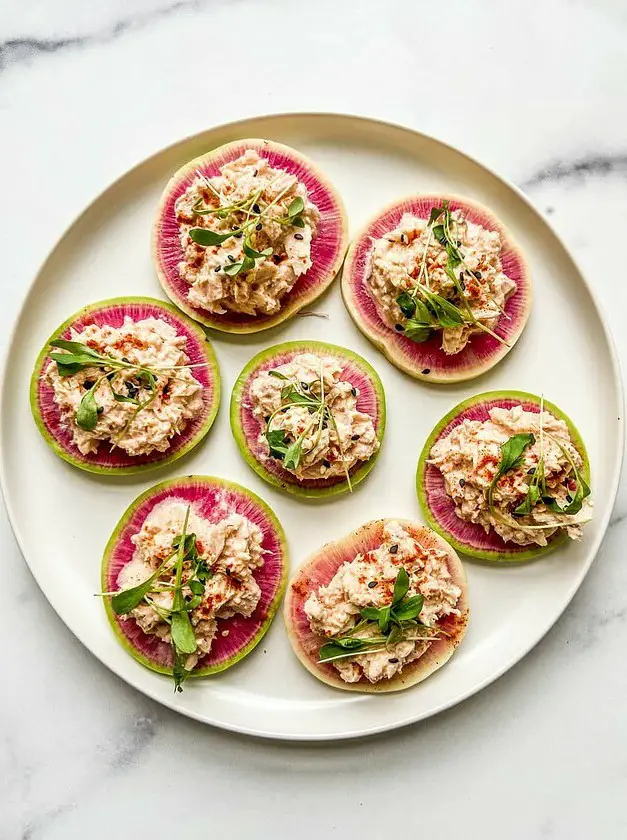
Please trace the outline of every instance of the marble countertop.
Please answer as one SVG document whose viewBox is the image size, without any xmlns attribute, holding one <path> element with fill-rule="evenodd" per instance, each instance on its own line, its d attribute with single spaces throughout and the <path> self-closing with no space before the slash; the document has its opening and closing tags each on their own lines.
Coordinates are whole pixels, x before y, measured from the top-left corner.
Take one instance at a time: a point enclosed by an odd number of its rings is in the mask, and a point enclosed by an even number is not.
<svg viewBox="0 0 627 840">
<path fill-rule="evenodd" d="M 627 358 L 627 332 L 622 324 L 627 298 L 621 245 L 627 211 L 627 9 L 621 0 L 546 0 L 541 6 L 518 0 L 449 0 L 446 6 L 401 0 L 320 0 L 307 4 L 278 0 L 116 0 L 95 4 L 76 0 L 5 0 L 0 9 L 0 189 L 3 305 L 0 311 L 1 345 L 39 263 L 70 221 L 94 195 L 135 162 L 179 137 L 246 115 L 297 110 L 345 111 L 400 121 L 457 145 L 517 183 L 551 219 L 595 287 L 610 319 L 623 364 Z M 186 720 L 142 697 L 101 666 L 64 627 L 36 586 L 14 542 L 4 513 L 0 520 L 4 629 L 0 641 L 4 675 L 0 695 L 0 840 L 70 840 L 136 836 L 299 837 L 373 837 L 404 826 L 404 834 L 534 840 L 627 837 L 625 736 L 627 671 L 621 664 L 627 643 L 627 565 L 624 561 L 627 496 L 623 485 L 607 537 L 582 588 L 557 625 L 523 662 L 480 694 L 438 717 L 389 735 L 335 745 L 285 745 L 230 735 Z"/>
</svg>

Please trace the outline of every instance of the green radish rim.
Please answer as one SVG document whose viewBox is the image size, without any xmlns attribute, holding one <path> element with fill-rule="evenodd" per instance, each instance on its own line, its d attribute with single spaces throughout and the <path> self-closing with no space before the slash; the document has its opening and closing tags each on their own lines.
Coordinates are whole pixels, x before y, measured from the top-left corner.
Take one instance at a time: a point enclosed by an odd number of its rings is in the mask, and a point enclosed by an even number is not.
<svg viewBox="0 0 627 840">
<path fill-rule="evenodd" d="M 294 356 L 302 353 L 311 352 L 334 356 L 346 362 L 347 366 L 341 376 L 354 383 L 360 388 L 357 408 L 372 417 L 380 447 L 369 460 L 356 466 L 349 472 L 352 486 L 359 484 L 372 470 L 380 453 L 386 425 L 386 413 L 385 394 L 380 378 L 374 369 L 363 357 L 343 347 L 319 341 L 301 340 L 278 344 L 260 352 L 249 361 L 238 377 L 233 388 L 230 406 L 230 420 L 232 432 L 238 448 L 247 464 L 263 479 L 270 484 L 287 492 L 308 498 L 320 498 L 340 494 L 350 489 L 346 478 L 337 477 L 325 483 L 321 480 L 300 482 L 276 463 L 274 473 L 262 464 L 251 447 L 250 439 L 243 426 L 247 423 L 256 440 L 262 430 L 258 422 L 247 409 L 243 397 L 249 383 L 255 374 L 284 363 Z M 363 387 L 367 384 L 369 393 Z"/>
<path fill-rule="evenodd" d="M 501 390 L 482 393 L 461 402 L 445 415 L 434 428 L 426 441 L 419 457 L 416 476 L 416 489 L 422 511 L 429 526 L 438 533 L 460 552 L 469 557 L 490 563 L 507 564 L 520 563 L 545 556 L 568 540 L 567 534 L 563 532 L 550 539 L 547 545 L 524 549 L 520 547 L 508 549 L 477 548 L 462 542 L 435 517 L 429 504 L 426 484 L 427 461 L 432 447 L 451 423 L 469 408 L 485 403 L 493 403 L 497 406 L 500 401 L 513 401 L 540 407 L 541 398 L 534 394 L 522 391 Z M 543 403 L 545 409 L 566 423 L 573 444 L 583 458 L 583 464 L 581 472 L 586 482 L 590 484 L 590 468 L 588 456 L 582 437 L 574 424 L 566 414 L 554 404 L 545 399 Z M 460 528 L 474 525 L 460 519 Z M 481 526 L 475 525 L 479 532 L 485 537 L 485 532 Z M 504 547 L 508 544 L 500 540 Z"/>
<path fill-rule="evenodd" d="M 101 591 L 117 591 L 117 578 L 119 570 L 112 572 L 112 562 L 124 531 L 130 526 L 134 515 L 148 501 L 146 516 L 140 517 L 141 523 L 155 506 L 170 497 L 174 499 L 181 498 L 182 493 L 204 486 L 208 494 L 215 491 L 229 493 L 252 506 L 257 512 L 258 523 L 264 533 L 264 543 L 273 546 L 272 553 L 281 555 L 275 565 L 280 565 L 280 575 L 271 581 L 272 596 L 265 610 L 263 621 L 247 643 L 231 656 L 216 664 L 194 669 L 189 674 L 190 678 L 202 677 L 226 670 L 244 658 L 257 646 L 268 630 L 277 612 L 287 584 L 287 569 L 289 564 L 287 543 L 283 529 L 273 510 L 256 494 L 239 484 L 222 478 L 202 475 L 193 475 L 168 480 L 153 486 L 137 497 L 125 511 L 108 540 L 101 563 Z M 152 671 L 171 676 L 173 668 L 158 663 L 146 655 L 133 644 L 125 633 L 121 619 L 113 612 L 109 598 L 103 597 L 104 605 L 108 620 L 119 643 L 133 658 Z M 261 585 L 267 565 L 256 571 L 255 578 Z M 241 619 L 242 623 L 254 621 L 254 614 L 248 619 Z M 222 641 L 217 634 L 214 643 Z M 218 619 L 229 622 L 234 619 Z M 254 516 L 252 508 L 249 513 Z M 149 504 L 154 499 L 154 505 Z"/>
<path fill-rule="evenodd" d="M 60 458 L 78 468 L 94 474 L 105 475 L 127 475 L 140 473 L 172 463 L 190 451 L 207 435 L 217 415 L 221 396 L 221 383 L 217 358 L 205 330 L 170 303 L 154 298 L 138 296 L 123 296 L 97 302 L 84 307 L 65 320 L 50 336 L 37 357 L 30 383 L 30 406 L 35 423 L 45 441 Z M 205 417 L 196 430 L 190 434 L 189 429 L 174 437 L 175 443 L 178 438 L 180 446 L 172 451 L 172 447 L 164 453 L 154 452 L 147 456 L 124 456 L 124 460 L 141 459 L 138 463 L 129 463 L 101 465 L 89 459 L 100 458 L 106 441 L 102 442 L 96 455 L 82 455 L 71 439 L 70 432 L 65 436 L 70 438 L 68 442 L 61 441 L 59 430 L 54 434 L 42 415 L 42 375 L 50 349 L 50 342 L 60 337 L 72 326 L 87 318 L 90 314 L 118 308 L 134 307 L 146 308 L 145 317 L 155 313 L 150 310 L 159 310 L 177 324 L 196 343 L 198 354 L 208 363 L 197 378 L 203 382 L 203 396 L 209 395 L 205 405 Z M 57 408 L 57 421 L 61 426 L 59 413 Z M 67 446 L 72 446 L 75 452 L 69 450 Z"/>
</svg>

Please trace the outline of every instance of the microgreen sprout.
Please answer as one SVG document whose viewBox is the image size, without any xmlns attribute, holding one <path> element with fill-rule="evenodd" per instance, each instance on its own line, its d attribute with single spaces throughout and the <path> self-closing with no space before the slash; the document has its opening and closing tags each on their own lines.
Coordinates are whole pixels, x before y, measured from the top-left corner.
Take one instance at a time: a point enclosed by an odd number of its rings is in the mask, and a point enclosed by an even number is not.
<svg viewBox="0 0 627 840">
<path fill-rule="evenodd" d="M 360 610 L 360 619 L 350 631 L 341 636 L 327 638 L 319 650 L 319 663 L 327 663 L 365 653 L 374 653 L 387 650 L 393 645 L 404 640 L 432 642 L 439 637 L 440 628 L 430 628 L 420 622 L 419 616 L 424 604 L 424 597 L 420 594 L 408 596 L 410 581 L 407 571 L 402 566 L 397 573 L 390 603 L 382 607 L 368 606 Z M 370 635 L 363 637 L 357 634 L 366 630 Z M 376 633 L 370 632 L 376 627 Z"/>
</svg>

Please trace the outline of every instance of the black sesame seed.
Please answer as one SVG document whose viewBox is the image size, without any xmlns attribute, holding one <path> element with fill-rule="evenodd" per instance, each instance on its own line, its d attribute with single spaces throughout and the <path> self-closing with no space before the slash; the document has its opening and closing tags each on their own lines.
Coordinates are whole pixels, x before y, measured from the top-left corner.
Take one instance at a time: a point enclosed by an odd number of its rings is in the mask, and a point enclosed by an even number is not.
<svg viewBox="0 0 627 840">
<path fill-rule="evenodd" d="M 126 357 L 122 357 L 122 361 L 130 364 L 130 360 Z"/>
<path fill-rule="evenodd" d="M 260 208 L 258 204 L 256 202 L 252 207 L 252 211 L 255 213 L 260 213 Z"/>
<path fill-rule="evenodd" d="M 279 264 L 281 261 L 280 255 L 274 254 L 272 256 L 273 261 L 275 264 Z"/>
<path fill-rule="evenodd" d="M 391 546 L 389 550 L 391 554 L 395 554 L 398 552 L 398 548 L 399 548 L 398 544 L 395 544 Z"/>
<path fill-rule="evenodd" d="M 322 463 L 325 468 L 329 468 L 331 465 L 329 461 L 325 459 L 322 462 Z"/>
<path fill-rule="evenodd" d="M 234 238 L 238 238 L 238 239 L 242 237 L 243 236 L 243 232 L 239 232 L 234 234 Z"/>
<path fill-rule="evenodd" d="M 83 387 L 88 390 L 89 390 L 94 386 L 95 382 L 91 380 L 85 380 L 83 383 Z"/>
<path fill-rule="evenodd" d="M 230 254 L 228 256 L 228 260 L 233 263 L 235 262 L 235 258 Z"/>
<path fill-rule="evenodd" d="M 268 423 L 270 419 L 270 415 L 266 415 L 265 417 L 264 415 L 264 422 Z"/>
<path fill-rule="evenodd" d="M 535 468 L 532 468 L 527 471 L 528 476 L 529 475 L 531 475 L 535 472 Z"/>
<path fill-rule="evenodd" d="M 258 171 L 256 168 L 253 173 L 253 177 L 256 177 L 258 175 Z"/>
<path fill-rule="evenodd" d="M 360 435 L 359 434 L 355 434 L 351 436 L 351 440 L 354 441 L 356 441 L 360 439 Z"/>
<path fill-rule="evenodd" d="M 482 275 L 480 271 L 476 271 L 475 270 L 474 275 L 476 279 L 481 279 Z"/>
<path fill-rule="evenodd" d="M 462 477 L 459 481 L 459 483 L 460 487 L 464 487 L 466 483 L 466 480 L 463 478 Z"/>
<path fill-rule="evenodd" d="M 371 588 L 371 589 L 376 587 L 377 585 L 377 581 L 371 581 L 368 583 L 368 587 Z"/>
<path fill-rule="evenodd" d="M 462 243 L 461 241 L 457 241 L 457 246 L 460 247 L 461 247 Z"/>
<path fill-rule="evenodd" d="M 104 412 L 104 408 L 101 406 L 100 405 L 97 409 L 97 414 L 102 414 Z"/>
<path fill-rule="evenodd" d="M 351 390 L 351 393 L 353 397 L 355 397 L 357 396 L 357 392 L 356 388 L 353 387 Z"/>
<path fill-rule="evenodd" d="M 255 227 L 255 228 L 257 231 L 261 231 L 263 226 L 262 223 L 258 223 Z"/>
<path fill-rule="evenodd" d="M 139 390 L 137 386 L 131 382 L 127 382 L 126 385 L 127 393 L 129 397 L 134 398 L 137 396 Z M 165 387 L 164 390 L 165 393 Z"/>
<path fill-rule="evenodd" d="M 231 574 L 231 570 L 229 566 L 225 567 L 225 574 L 228 576 L 232 575 Z"/>
<path fill-rule="evenodd" d="M 303 240 L 304 238 L 302 234 L 298 233 L 296 233 L 295 235 L 294 233 L 294 238 L 298 240 Z"/>
<path fill-rule="evenodd" d="M 390 658 L 388 663 L 395 664 L 399 662 L 399 659 L 395 657 L 396 658 Z"/>
<path fill-rule="evenodd" d="M 306 382 L 301 382 L 300 384 L 303 390 L 308 390 L 309 388 L 309 384 Z"/>
<path fill-rule="evenodd" d="M 426 368 L 421 371 L 421 372 L 423 375 L 427 375 L 432 371 L 428 368 Z"/>
<path fill-rule="evenodd" d="M 219 265 L 215 267 L 214 270 L 216 273 L 220 272 L 222 269 L 223 268 Z"/>
<path fill-rule="evenodd" d="M 395 323 L 395 330 L 398 332 L 403 332 L 404 330 L 404 328 L 402 324 L 397 323 L 396 325 Z"/>
</svg>

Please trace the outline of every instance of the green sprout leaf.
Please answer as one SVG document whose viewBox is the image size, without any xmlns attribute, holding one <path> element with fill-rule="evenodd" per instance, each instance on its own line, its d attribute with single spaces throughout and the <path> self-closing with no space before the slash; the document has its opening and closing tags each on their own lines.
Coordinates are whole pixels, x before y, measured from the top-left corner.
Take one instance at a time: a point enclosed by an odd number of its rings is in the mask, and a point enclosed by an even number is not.
<svg viewBox="0 0 627 840">
<path fill-rule="evenodd" d="M 273 251 L 271 247 L 266 248 L 262 251 L 258 251 L 253 248 L 245 241 L 243 246 L 244 254 L 248 257 L 253 260 L 258 260 L 263 259 L 272 255 Z"/>
<path fill-rule="evenodd" d="M 411 340 L 417 343 L 425 343 L 432 335 L 433 331 L 431 327 L 426 325 L 415 319 L 409 319 L 405 325 L 404 330 L 404 335 Z"/>
<path fill-rule="evenodd" d="M 285 468 L 291 470 L 297 470 L 302 456 L 302 450 L 304 435 L 301 435 L 295 442 L 288 446 L 284 453 L 283 462 Z"/>
<path fill-rule="evenodd" d="M 197 579 L 191 579 L 188 584 L 191 592 L 195 595 L 203 595 L 205 590 L 205 586 L 203 582 Z"/>
<path fill-rule="evenodd" d="M 139 405 L 138 399 L 125 395 L 121 394 L 112 390 L 112 394 L 114 398 L 117 402 L 134 404 L 135 405 Z"/>
<path fill-rule="evenodd" d="M 416 310 L 416 301 L 408 292 L 404 292 L 396 298 L 396 301 L 403 314 L 407 318 L 412 318 Z"/>
<path fill-rule="evenodd" d="M 50 346 L 57 348 L 64 349 L 70 352 L 70 353 L 83 355 L 98 359 L 102 359 L 101 355 L 81 342 L 59 339 L 57 339 L 50 342 Z"/>
<path fill-rule="evenodd" d="M 368 606 L 360 609 L 360 616 L 368 620 L 378 622 L 380 610 L 376 607 Z"/>
<path fill-rule="evenodd" d="M 388 606 L 380 609 L 379 612 L 378 622 L 379 628 L 384 635 L 387 631 L 390 623 L 391 607 Z"/>
<path fill-rule="evenodd" d="M 524 461 L 524 453 L 527 447 L 535 443 L 535 437 L 533 433 L 522 433 L 510 437 L 506 442 L 501 445 L 501 461 L 489 486 L 487 496 L 488 506 L 490 510 L 494 510 L 493 497 L 493 493 L 498 481 L 505 473 L 522 465 Z"/>
<path fill-rule="evenodd" d="M 98 407 L 95 397 L 95 389 L 99 383 L 95 383 L 86 393 L 83 397 L 76 412 L 75 419 L 76 424 L 82 429 L 86 431 L 91 431 L 96 427 L 98 420 Z"/>
<path fill-rule="evenodd" d="M 173 676 L 175 692 L 182 692 L 183 690 L 182 686 L 184 682 L 189 675 L 190 672 L 184 667 L 184 659 L 177 651 L 175 647 L 174 649 Z"/>
<path fill-rule="evenodd" d="M 167 565 L 175 555 L 172 554 L 165 559 L 152 575 L 144 581 L 136 586 L 123 590 L 113 595 L 111 599 L 111 607 L 116 615 L 125 615 L 129 613 L 143 601 L 146 595 L 150 592 L 155 581 L 162 573 Z"/>
<path fill-rule="evenodd" d="M 428 294 L 428 303 L 434 314 L 438 323 L 444 328 L 454 328 L 464 324 L 464 317 L 461 311 L 457 306 L 441 296 L 433 293 Z"/>
<path fill-rule="evenodd" d="M 243 261 L 241 262 L 231 263 L 223 268 L 224 272 L 230 276 L 235 276 L 239 274 L 239 273 L 243 271 L 244 265 Z"/>
<path fill-rule="evenodd" d="M 238 231 L 231 231 L 221 234 L 209 229 L 203 228 L 191 228 L 189 232 L 190 237 L 195 243 L 205 247 L 219 245 L 234 235 Z"/>
<path fill-rule="evenodd" d="M 90 367 L 94 366 L 98 361 L 98 358 L 85 353 L 51 353 L 48 357 L 57 364 L 68 365 L 88 366 Z"/>
<path fill-rule="evenodd" d="M 444 211 L 444 207 L 433 207 L 430 212 L 430 214 L 428 222 L 428 226 L 433 226 L 436 220 L 441 216 Z"/>
<path fill-rule="evenodd" d="M 409 577 L 407 571 L 401 567 L 397 575 L 394 586 L 392 602 L 392 607 L 395 607 L 405 596 L 409 588 Z"/>
<path fill-rule="evenodd" d="M 532 433 L 522 433 L 510 437 L 505 443 L 501 445 L 501 461 L 494 480 L 496 480 L 505 473 L 522 465 L 524 452 L 527 448 L 535 443 L 535 435 Z"/>
<path fill-rule="evenodd" d="M 304 209 L 304 200 L 300 197 L 295 197 L 292 201 L 288 207 L 287 212 L 289 218 L 292 219 L 302 213 Z"/>
<path fill-rule="evenodd" d="M 420 614 L 424 604 L 424 597 L 419 594 L 406 599 L 395 607 L 393 611 L 394 617 L 397 620 L 401 622 L 413 620 Z"/>
<path fill-rule="evenodd" d="M 289 446 L 285 439 L 285 431 L 282 429 L 266 430 L 266 438 L 268 442 L 271 457 L 282 460 L 288 450 Z"/>
<path fill-rule="evenodd" d="M 530 484 L 527 491 L 525 498 L 521 504 L 513 510 L 513 514 L 520 516 L 530 514 L 533 507 L 537 504 L 540 499 L 540 488 L 535 484 Z"/>
<path fill-rule="evenodd" d="M 191 654 L 196 651 L 196 641 L 188 611 L 182 608 L 181 610 L 172 613 L 171 622 L 171 630 L 172 642 L 180 653 Z"/>
</svg>

